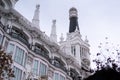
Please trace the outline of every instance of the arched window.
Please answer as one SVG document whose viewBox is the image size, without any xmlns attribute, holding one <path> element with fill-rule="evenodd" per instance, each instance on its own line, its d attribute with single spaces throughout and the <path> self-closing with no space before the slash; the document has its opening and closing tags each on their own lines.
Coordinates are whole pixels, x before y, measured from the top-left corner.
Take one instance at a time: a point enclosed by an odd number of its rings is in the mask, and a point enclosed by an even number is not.
<svg viewBox="0 0 120 80">
<path fill-rule="evenodd" d="M 28 41 L 29 39 L 27 35 L 21 30 L 15 27 L 13 27 L 11 32 L 10 33 L 11 37 L 15 38 L 19 40 L 27 46 L 29 47 L 29 42 Z"/>
<path fill-rule="evenodd" d="M 37 43 L 35 43 L 35 47 L 34 52 L 39 55 L 49 60 L 49 53 L 45 47 Z"/>
</svg>

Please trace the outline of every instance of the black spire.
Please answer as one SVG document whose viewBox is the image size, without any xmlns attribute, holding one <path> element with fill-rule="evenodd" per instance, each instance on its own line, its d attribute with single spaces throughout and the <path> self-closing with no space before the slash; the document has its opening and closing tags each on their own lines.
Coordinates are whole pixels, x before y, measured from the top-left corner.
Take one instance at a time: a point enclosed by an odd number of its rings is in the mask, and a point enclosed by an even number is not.
<svg viewBox="0 0 120 80">
<path fill-rule="evenodd" d="M 79 30 L 78 19 L 77 15 L 78 17 L 77 10 L 77 9 L 72 7 L 69 11 L 69 17 L 70 21 L 69 28 L 69 33 L 74 32 L 75 32 L 76 29 Z"/>
</svg>

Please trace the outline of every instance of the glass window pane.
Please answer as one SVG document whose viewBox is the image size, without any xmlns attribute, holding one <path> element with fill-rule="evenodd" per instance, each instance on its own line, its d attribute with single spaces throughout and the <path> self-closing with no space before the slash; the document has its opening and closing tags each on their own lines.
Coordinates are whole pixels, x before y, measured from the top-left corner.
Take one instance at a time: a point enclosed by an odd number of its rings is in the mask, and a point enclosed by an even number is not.
<svg viewBox="0 0 120 80">
<path fill-rule="evenodd" d="M 71 48 L 71 52 L 75 57 L 76 55 L 76 49 L 74 45 L 72 45 Z"/>
<path fill-rule="evenodd" d="M 54 80 L 59 80 L 59 74 L 58 73 L 54 73 Z"/>
<path fill-rule="evenodd" d="M 34 64 L 33 71 L 34 75 L 38 75 L 38 61 L 36 60 L 34 60 Z"/>
<path fill-rule="evenodd" d="M 47 71 L 47 66 L 45 64 L 41 63 L 40 66 L 40 70 L 39 68 L 40 72 L 39 70 L 40 73 L 39 73 L 41 76 L 46 75 Z"/>
<path fill-rule="evenodd" d="M 7 53 L 9 53 L 13 54 L 14 48 L 14 44 L 12 44 L 10 43 L 7 48 Z"/>
<path fill-rule="evenodd" d="M 22 74 L 22 70 L 21 70 L 18 68 L 14 66 L 14 69 L 13 67 L 15 78 L 14 76 L 13 80 L 21 80 Z"/>
<path fill-rule="evenodd" d="M 27 59 L 27 53 L 25 53 L 24 58 L 24 66 L 25 66 Z"/>
<path fill-rule="evenodd" d="M 0 35 L 0 46 L 2 42 L 2 38 L 3 38 L 1 34 Z"/>
<path fill-rule="evenodd" d="M 24 65 L 23 61 L 24 57 L 24 50 L 20 49 L 22 48 L 16 47 L 16 51 L 14 59 L 16 62 L 22 65 Z"/>
<path fill-rule="evenodd" d="M 65 80 L 65 77 L 61 75 L 60 76 L 60 80 Z"/>
</svg>

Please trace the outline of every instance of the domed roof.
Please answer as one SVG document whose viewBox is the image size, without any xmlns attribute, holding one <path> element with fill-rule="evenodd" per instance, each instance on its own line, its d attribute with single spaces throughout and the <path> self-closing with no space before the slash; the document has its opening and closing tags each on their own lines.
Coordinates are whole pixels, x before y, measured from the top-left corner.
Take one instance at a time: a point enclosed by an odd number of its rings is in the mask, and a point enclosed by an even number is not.
<svg viewBox="0 0 120 80">
<path fill-rule="evenodd" d="M 78 10 L 74 7 L 72 7 L 72 9 L 71 7 L 69 11 L 76 11 Z"/>
</svg>

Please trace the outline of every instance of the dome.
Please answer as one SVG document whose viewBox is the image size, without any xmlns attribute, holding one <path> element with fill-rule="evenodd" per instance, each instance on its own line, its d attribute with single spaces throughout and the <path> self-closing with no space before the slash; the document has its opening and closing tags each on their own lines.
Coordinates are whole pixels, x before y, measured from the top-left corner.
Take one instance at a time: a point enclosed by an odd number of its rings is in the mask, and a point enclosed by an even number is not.
<svg viewBox="0 0 120 80">
<path fill-rule="evenodd" d="M 70 8 L 69 12 L 69 16 L 70 18 L 75 17 L 77 17 L 78 16 L 77 11 L 77 9 L 73 7 L 71 8 Z"/>
<path fill-rule="evenodd" d="M 74 7 L 72 7 L 72 9 L 71 7 L 69 11 L 76 11 L 78 10 Z"/>
</svg>

